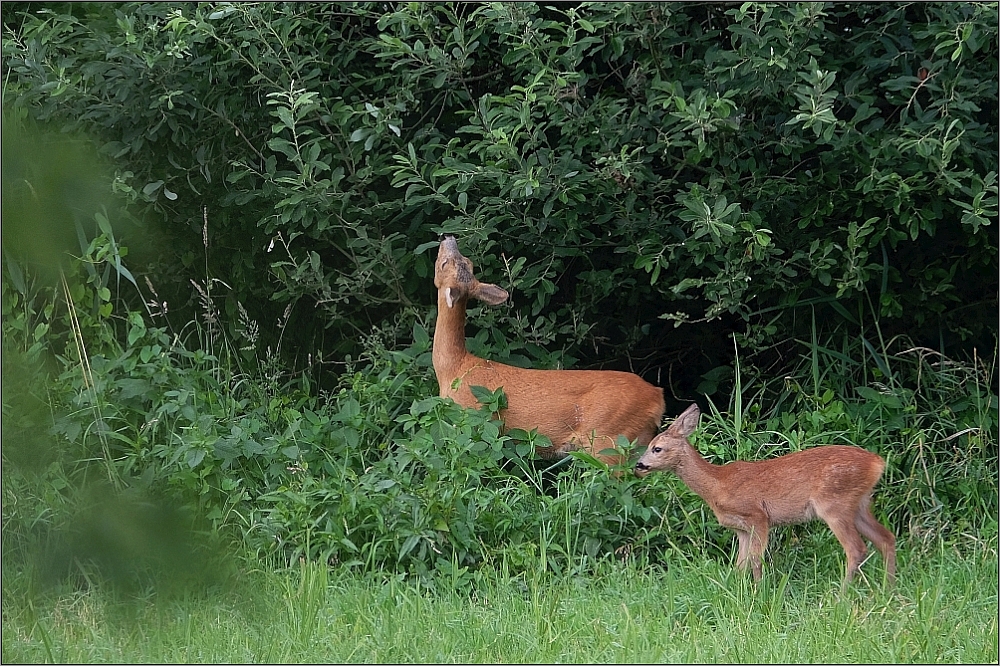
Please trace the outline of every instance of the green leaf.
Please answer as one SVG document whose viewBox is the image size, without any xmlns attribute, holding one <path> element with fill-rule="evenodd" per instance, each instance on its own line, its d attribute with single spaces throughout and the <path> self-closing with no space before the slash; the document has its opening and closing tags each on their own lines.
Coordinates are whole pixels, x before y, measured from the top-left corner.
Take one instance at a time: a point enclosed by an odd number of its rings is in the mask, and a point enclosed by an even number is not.
<svg viewBox="0 0 1000 666">
<path fill-rule="evenodd" d="M 442 399 L 436 396 L 413 401 L 409 410 L 411 415 L 415 416 L 419 416 L 432 410 L 438 405 L 440 404 Z"/>
<path fill-rule="evenodd" d="M 127 338 L 128 345 L 131 346 L 145 335 L 146 330 L 144 325 L 136 325 L 134 324 L 130 326 Z"/>
<path fill-rule="evenodd" d="M 284 126 L 289 129 L 294 129 L 296 124 L 290 108 L 283 106 L 277 106 L 272 113 L 279 118 Z"/>
<path fill-rule="evenodd" d="M 427 346 L 429 342 L 429 335 L 427 331 L 423 326 L 416 322 L 413 324 L 412 331 L 413 339 L 416 344 L 421 347 Z"/>
<path fill-rule="evenodd" d="M 23 295 L 26 294 L 26 289 L 23 274 L 18 264 L 5 249 L 3 250 L 9 274 L 13 285 L 18 292 Z"/>
<path fill-rule="evenodd" d="M 419 542 L 421 536 L 414 534 L 408 537 L 403 543 L 399 551 L 397 560 L 401 561 Z"/>
<path fill-rule="evenodd" d="M 496 442 L 500 435 L 500 431 L 498 426 L 493 421 L 488 421 L 483 426 L 483 439 L 488 442 Z"/>
<path fill-rule="evenodd" d="M 486 387 L 475 385 L 471 385 L 470 390 L 475 398 L 482 404 L 489 404 L 493 399 L 493 392 Z"/>
<path fill-rule="evenodd" d="M 98 224 L 100 230 L 110 238 L 113 238 L 113 231 L 110 222 L 106 216 L 100 212 L 96 212 L 94 217 Z"/>
<path fill-rule="evenodd" d="M 193 448 L 189 449 L 185 457 L 186 464 L 192 469 L 196 467 L 204 460 L 206 453 L 204 449 Z"/>
<path fill-rule="evenodd" d="M 217 20 L 239 11 L 238 7 L 232 6 L 227 6 L 222 9 L 212 12 L 208 17 L 209 20 Z"/>
<path fill-rule="evenodd" d="M 164 184 L 165 181 L 159 180 L 148 183 L 142 189 L 143 195 L 150 196 Z"/>
<path fill-rule="evenodd" d="M 543 207 L 543 217 L 549 217 L 551 214 L 554 207 L 555 197 L 550 197 L 546 202 Z"/>
<path fill-rule="evenodd" d="M 870 342 L 863 336 L 861 338 L 863 344 L 875 362 L 877 366 L 886 378 L 892 378 L 893 376 L 884 359 L 876 350 Z"/>
<path fill-rule="evenodd" d="M 115 384 L 119 389 L 119 396 L 123 399 L 129 399 L 135 397 L 142 397 L 152 392 L 152 385 L 146 379 L 131 379 L 127 378 L 125 379 L 116 380 Z"/>
</svg>

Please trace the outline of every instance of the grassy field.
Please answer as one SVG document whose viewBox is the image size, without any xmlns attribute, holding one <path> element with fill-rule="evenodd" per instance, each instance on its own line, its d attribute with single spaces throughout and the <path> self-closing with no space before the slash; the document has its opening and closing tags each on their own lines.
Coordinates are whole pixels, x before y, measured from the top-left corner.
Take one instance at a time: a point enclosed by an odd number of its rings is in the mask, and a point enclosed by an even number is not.
<svg viewBox="0 0 1000 666">
<path fill-rule="evenodd" d="M 917 555 L 901 544 L 899 586 L 884 592 L 878 555 L 865 564 L 862 578 L 841 595 L 835 544 L 818 556 L 780 554 L 758 588 L 724 562 L 670 556 L 658 567 L 603 562 L 587 575 L 522 574 L 515 577 L 493 569 L 481 572 L 456 589 L 445 576 L 435 580 L 434 591 L 396 577 L 361 575 L 307 563 L 291 571 L 244 570 L 228 584 L 167 595 L 131 595 L 99 586 L 73 591 L 51 589 L 37 593 L 29 575 L 4 571 L 2 653 L 3 662 L 444 662 L 597 662 L 659 662 L 996 663 L 998 658 L 998 559 L 995 539 L 990 544 L 974 540 L 960 550 L 940 543 L 934 551 Z"/>
</svg>

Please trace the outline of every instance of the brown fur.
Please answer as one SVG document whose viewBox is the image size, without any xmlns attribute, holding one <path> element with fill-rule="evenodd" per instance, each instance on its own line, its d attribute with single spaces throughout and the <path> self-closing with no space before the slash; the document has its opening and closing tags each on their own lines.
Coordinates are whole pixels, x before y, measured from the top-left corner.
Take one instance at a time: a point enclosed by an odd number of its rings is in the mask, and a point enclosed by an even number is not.
<svg viewBox="0 0 1000 666">
<path fill-rule="evenodd" d="M 700 413 L 696 405 L 692 405 L 664 432 L 651 441 L 634 469 L 640 477 L 657 470 L 673 470 L 688 487 L 706 501 L 722 525 L 736 531 L 739 543 L 737 566 L 744 569 L 749 562 L 755 580 L 761 579 L 761 558 L 767 546 L 770 525 L 800 523 L 819 518 L 827 523 L 848 555 L 845 585 L 851 581 L 868 552 L 862 537 L 871 541 L 883 556 L 888 584 L 892 585 L 895 574 L 895 536 L 873 517 L 870 507 L 872 490 L 884 470 L 885 462 L 880 456 L 857 447 L 836 445 L 817 447 L 766 460 L 754 462 L 738 461 L 719 466 L 706 462 L 686 439 L 697 426 Z"/>
<path fill-rule="evenodd" d="M 602 450 L 613 447 L 616 437 L 622 435 L 645 446 L 656 434 L 664 409 L 663 390 L 650 384 L 633 373 L 615 371 L 524 369 L 476 357 L 467 351 L 465 340 L 466 305 L 470 296 L 496 306 L 508 298 L 506 291 L 494 285 L 481 283 L 474 277 L 472 263 L 459 252 L 456 240 L 450 235 L 441 242 L 435 267 L 435 285 L 438 289 L 438 312 L 433 345 L 433 363 L 442 397 L 450 397 L 465 408 L 479 405 L 468 387 L 478 385 L 492 390 L 503 387 L 509 405 L 501 416 L 507 428 L 536 429 L 551 439 L 552 446 L 538 449 L 539 456 L 558 457 L 575 448 L 583 448 L 610 465 L 621 461 L 617 455 L 601 455 Z"/>
</svg>

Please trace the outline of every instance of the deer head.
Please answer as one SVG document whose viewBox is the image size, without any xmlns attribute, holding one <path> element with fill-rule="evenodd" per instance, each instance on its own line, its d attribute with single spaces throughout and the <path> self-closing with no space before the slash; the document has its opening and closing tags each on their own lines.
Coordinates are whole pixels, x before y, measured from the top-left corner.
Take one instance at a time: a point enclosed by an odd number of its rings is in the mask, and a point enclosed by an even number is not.
<svg viewBox="0 0 1000 666">
<path fill-rule="evenodd" d="M 496 285 L 480 282 L 474 275 L 472 262 L 460 253 L 455 235 L 445 235 L 440 244 L 436 262 L 434 283 L 440 294 L 443 294 L 448 308 L 453 308 L 457 302 L 465 302 L 470 296 L 492 305 L 502 304 L 508 297 L 508 292 Z"/>
<path fill-rule="evenodd" d="M 637 476 L 642 477 L 652 471 L 671 471 L 676 469 L 678 465 L 685 457 L 690 446 L 687 440 L 688 436 L 696 429 L 700 416 L 700 410 L 696 404 L 692 404 L 666 430 L 655 437 L 649 444 L 646 450 L 635 465 L 635 472 Z"/>
</svg>

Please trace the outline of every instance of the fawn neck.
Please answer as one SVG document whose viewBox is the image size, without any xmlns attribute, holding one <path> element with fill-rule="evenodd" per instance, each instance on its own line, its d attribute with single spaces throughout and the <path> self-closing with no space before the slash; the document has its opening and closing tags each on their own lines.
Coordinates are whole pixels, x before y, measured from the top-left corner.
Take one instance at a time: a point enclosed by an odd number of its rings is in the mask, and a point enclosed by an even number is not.
<svg viewBox="0 0 1000 666">
<path fill-rule="evenodd" d="M 676 465 L 674 471 L 688 487 L 692 491 L 704 499 L 712 497 L 717 493 L 718 475 L 719 468 L 705 460 L 694 447 L 685 442 L 682 446 L 682 452 Z"/>
<path fill-rule="evenodd" d="M 456 374 L 467 354 L 465 338 L 466 298 L 459 298 L 452 307 L 448 307 L 443 291 L 439 289 L 437 307 L 437 317 L 434 335 L 432 356 L 434 368 L 440 382 L 444 379 L 448 380 Z"/>
</svg>

